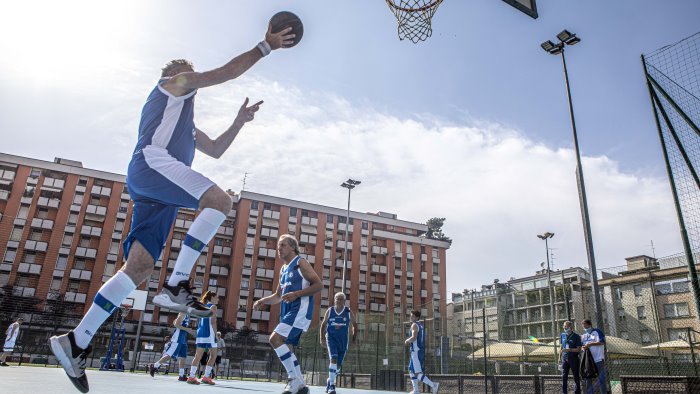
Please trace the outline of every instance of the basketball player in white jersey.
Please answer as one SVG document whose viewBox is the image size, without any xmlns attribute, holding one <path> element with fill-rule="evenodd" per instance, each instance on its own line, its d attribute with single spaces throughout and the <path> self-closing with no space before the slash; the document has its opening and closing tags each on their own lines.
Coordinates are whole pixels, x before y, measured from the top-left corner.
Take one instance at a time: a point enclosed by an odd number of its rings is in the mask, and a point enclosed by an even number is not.
<svg viewBox="0 0 700 394">
<path fill-rule="evenodd" d="M 10 324 L 6 332 L 5 341 L 3 347 L 3 351 L 0 357 L 0 366 L 9 366 L 6 362 L 6 358 L 11 354 L 14 349 L 16 340 L 19 334 L 20 325 L 22 324 L 24 318 L 18 318 L 14 323 Z"/>
</svg>

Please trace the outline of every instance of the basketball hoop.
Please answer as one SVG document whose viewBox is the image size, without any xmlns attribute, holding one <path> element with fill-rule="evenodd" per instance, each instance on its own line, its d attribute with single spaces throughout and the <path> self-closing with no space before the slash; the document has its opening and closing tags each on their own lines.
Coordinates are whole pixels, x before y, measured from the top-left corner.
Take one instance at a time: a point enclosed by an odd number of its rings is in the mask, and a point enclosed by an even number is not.
<svg viewBox="0 0 700 394">
<path fill-rule="evenodd" d="M 437 9 L 443 0 L 385 0 L 398 21 L 398 35 L 401 40 L 408 39 L 415 43 L 425 40 L 432 35 L 432 31 L 431 20 Z"/>
</svg>

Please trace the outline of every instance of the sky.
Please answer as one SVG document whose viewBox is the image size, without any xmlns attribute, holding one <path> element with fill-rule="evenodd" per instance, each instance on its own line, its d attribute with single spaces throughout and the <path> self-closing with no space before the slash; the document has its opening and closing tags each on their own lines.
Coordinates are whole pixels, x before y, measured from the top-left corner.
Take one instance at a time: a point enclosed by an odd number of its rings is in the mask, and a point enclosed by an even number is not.
<svg viewBox="0 0 700 394">
<path fill-rule="evenodd" d="M 279 10 L 293 11 L 304 20 L 304 40 L 295 48 L 276 51 L 234 81 L 197 92 L 195 124 L 214 138 L 229 126 L 245 97 L 264 101 L 260 111 L 219 161 L 199 154 L 193 166 L 225 188 L 240 191 L 247 171 L 246 190 L 341 208 L 346 206 L 347 191 L 338 185 L 349 177 L 363 181 L 351 194 L 354 212 L 395 212 L 400 219 L 423 223 L 434 216 L 447 218 L 443 232 L 454 240 L 447 256 L 447 292 L 534 274 L 546 257 L 545 247 L 536 235 L 548 231 L 556 234 L 549 243 L 555 269 L 587 265 L 575 176 L 575 156 L 561 58 L 545 53 L 538 45 L 566 28 L 583 39 L 566 53 L 589 206 L 597 267 L 623 266 L 625 258 L 642 254 L 661 256 L 682 252 L 677 222 L 639 56 L 698 32 L 698 0 L 537 1 L 539 16 L 535 21 L 499 0 L 444 0 L 434 16 L 432 37 L 418 44 L 398 40 L 396 19 L 383 1 L 287 1 L 199 0 L 47 1 L 25 0 L 6 4 L 0 17 L 0 152 L 49 160 L 57 156 L 80 161 L 87 167 L 124 174 L 135 142 L 141 107 L 168 59 L 189 58 L 198 70 L 214 69 L 262 40 L 268 19 Z"/>
</svg>

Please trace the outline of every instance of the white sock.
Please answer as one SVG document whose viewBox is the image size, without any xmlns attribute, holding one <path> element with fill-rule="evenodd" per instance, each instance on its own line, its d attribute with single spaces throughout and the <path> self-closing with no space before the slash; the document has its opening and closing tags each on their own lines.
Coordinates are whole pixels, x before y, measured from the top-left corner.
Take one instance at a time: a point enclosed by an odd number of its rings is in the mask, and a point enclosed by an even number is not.
<svg viewBox="0 0 700 394">
<path fill-rule="evenodd" d="M 422 373 L 417 374 L 417 376 L 420 381 L 426 384 L 432 388 L 434 387 L 434 383 L 425 375 Z"/>
<path fill-rule="evenodd" d="M 180 368 L 179 371 L 179 376 L 185 376 L 185 368 Z"/>
<path fill-rule="evenodd" d="M 220 211 L 210 208 L 204 208 L 196 218 L 188 231 L 175 264 L 174 270 L 168 281 L 168 286 L 174 286 L 183 280 L 189 280 L 192 269 L 202 250 L 213 237 L 227 216 Z"/>
<path fill-rule="evenodd" d="M 154 368 L 156 368 L 156 369 L 160 367 L 161 365 L 161 364 L 158 360 L 155 364 L 154 362 Z"/>
<path fill-rule="evenodd" d="M 197 370 L 197 366 L 192 365 L 190 371 L 190 378 L 194 378 L 196 374 Z"/>
<path fill-rule="evenodd" d="M 83 349 L 87 348 L 93 337 L 100 327 L 128 295 L 136 288 L 136 284 L 122 271 L 118 271 L 115 275 L 102 285 L 95 297 L 92 305 L 79 324 L 73 331 L 75 339 L 76 345 Z"/>
<path fill-rule="evenodd" d="M 300 365 L 294 353 L 293 352 L 291 357 L 293 360 L 294 365 L 295 369 L 295 373 L 300 381 L 304 384 L 304 379 L 303 375 L 301 371 Z"/>
<path fill-rule="evenodd" d="M 282 345 L 275 349 L 274 349 L 279 358 L 286 370 L 290 379 L 297 378 L 301 378 L 296 376 L 296 372 L 295 365 L 296 358 L 286 345 Z"/>
<path fill-rule="evenodd" d="M 337 370 L 337 366 L 335 363 L 331 363 L 329 366 L 329 375 L 330 383 L 332 386 L 336 386 L 335 385 Z"/>
<path fill-rule="evenodd" d="M 212 366 L 207 365 L 205 369 L 205 376 L 207 377 L 211 377 L 212 367 Z"/>
</svg>

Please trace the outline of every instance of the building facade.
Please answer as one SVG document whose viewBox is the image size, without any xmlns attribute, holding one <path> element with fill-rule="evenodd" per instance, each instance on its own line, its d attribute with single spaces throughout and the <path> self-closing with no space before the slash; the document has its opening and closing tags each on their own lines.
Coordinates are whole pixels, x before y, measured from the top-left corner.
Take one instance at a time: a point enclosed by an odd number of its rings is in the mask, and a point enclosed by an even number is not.
<svg viewBox="0 0 700 394">
<path fill-rule="evenodd" d="M 446 313 L 445 289 L 447 242 L 425 238 L 427 225 L 397 219 L 396 214 L 351 212 L 346 224 L 346 210 L 245 191 L 239 195 L 231 192 L 234 202 L 226 220 L 196 263 L 191 277 L 199 295 L 205 290 L 214 290 L 221 296 L 219 317 L 229 324 L 265 332 L 272 331 L 279 318 L 279 306 L 262 311 L 252 311 L 252 305 L 255 300 L 273 293 L 282 263 L 276 256 L 276 244 L 279 234 L 290 233 L 298 238 L 303 257 L 310 262 L 323 282 L 323 290 L 315 299 L 317 313 L 313 316 L 315 325 L 320 315 L 332 302 L 334 293 L 341 290 L 346 230 L 348 251 L 346 281 L 346 292 L 351 308 L 361 316 L 360 333 L 376 328 L 394 327 L 387 336 L 403 336 L 402 322 L 412 309 L 421 309 L 425 316 L 435 321 L 436 337 L 442 334 L 441 322 Z M 123 259 L 122 242 L 130 228 L 131 204 L 123 175 L 83 168 L 81 163 L 58 158 L 52 162 L 0 153 L 0 287 L 10 285 L 15 295 L 43 300 L 58 301 L 72 313 L 81 314 L 86 311 L 99 287 L 121 267 Z M 196 215 L 194 210 L 181 209 L 166 242 L 164 250 L 149 279 L 138 288 L 149 291 L 149 301 L 143 314 L 144 323 L 171 323 L 176 314 L 155 308 L 150 300 L 171 274 L 183 240 Z M 373 320 L 364 318 L 374 314 L 379 317 Z M 132 318 L 139 319 L 138 312 L 132 312 Z"/>
</svg>

